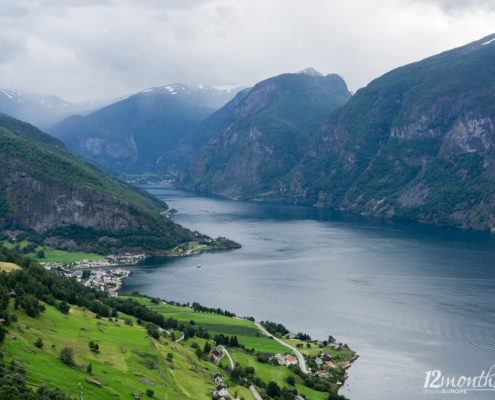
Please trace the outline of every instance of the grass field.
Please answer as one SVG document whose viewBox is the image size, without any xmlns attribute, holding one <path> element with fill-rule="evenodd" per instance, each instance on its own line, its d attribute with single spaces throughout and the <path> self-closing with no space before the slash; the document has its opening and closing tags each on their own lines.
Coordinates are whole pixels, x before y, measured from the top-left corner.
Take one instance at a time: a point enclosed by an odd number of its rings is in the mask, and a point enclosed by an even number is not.
<svg viewBox="0 0 495 400">
<path fill-rule="evenodd" d="M 250 320 L 234 318 L 212 313 L 196 312 L 192 309 L 170 305 L 154 305 L 149 299 L 141 298 L 140 301 L 156 311 L 167 317 L 173 317 L 179 321 L 186 322 L 192 321 L 208 330 L 212 335 L 222 333 L 229 336 L 237 336 L 239 343 L 243 345 L 248 349 L 255 349 L 255 351 L 274 353 L 283 353 L 289 349 L 281 345 L 274 340 L 263 335 Z"/>
<path fill-rule="evenodd" d="M 0 347 L 0 350 L 9 353 L 5 357 L 6 365 L 10 365 L 11 360 L 16 356 L 16 362 L 22 362 L 25 366 L 28 382 L 35 385 L 44 382 L 76 396 L 78 382 L 82 383 L 84 398 L 93 399 L 115 399 L 114 392 L 122 398 L 133 398 L 132 393 L 146 393 L 146 389 L 152 389 L 158 398 L 175 399 L 211 399 L 210 390 L 214 387 L 211 376 L 220 371 L 218 367 L 209 362 L 198 359 L 193 350 L 188 344 L 178 344 L 164 338 L 158 341 L 150 338 L 142 327 L 125 325 L 122 320 L 96 319 L 93 313 L 73 306 L 67 316 L 50 306 L 46 306 L 46 311 L 36 318 L 30 318 L 22 311 L 17 310 L 18 322 L 8 329 L 10 335 Z M 58 355 L 62 347 L 71 347 L 75 354 L 75 367 L 68 367 L 59 360 Z M 91 352 L 88 345 L 90 340 L 97 342 L 101 351 L 97 354 Z M 99 388 L 85 382 L 87 377 L 103 382 L 104 386 Z M 39 337 L 44 343 L 42 350 L 33 345 Z M 92 374 L 86 373 L 86 365 L 92 363 Z M 156 363 L 157 369 L 148 369 L 143 362 L 149 365 Z M 168 361 L 165 356 L 169 353 L 173 353 L 173 362 Z M 244 388 L 232 386 L 232 390 L 242 393 Z M 153 386 L 146 384 L 152 382 Z"/>
<path fill-rule="evenodd" d="M 105 256 L 93 253 L 76 252 L 72 252 L 61 250 L 44 250 L 45 258 L 36 258 L 37 261 L 42 262 L 51 262 L 72 263 L 86 259 L 90 261 L 96 261 L 103 258 Z"/>
<path fill-rule="evenodd" d="M 21 267 L 16 264 L 8 262 L 0 262 L 0 271 L 10 272 L 14 270 L 20 269 Z"/>
<path fill-rule="evenodd" d="M 93 253 L 77 252 L 73 252 L 62 250 L 57 250 L 46 247 L 37 246 L 34 252 L 25 255 L 33 258 L 39 262 L 50 262 L 73 263 L 80 260 L 87 259 L 91 261 L 95 261 L 99 260 L 105 256 Z M 31 242 L 25 240 L 14 243 L 7 241 L 0 242 L 2 244 L 9 249 L 13 249 L 17 244 L 21 250 L 25 247 L 31 244 Z M 45 257 L 40 259 L 38 256 L 38 252 L 43 250 Z"/>
<path fill-rule="evenodd" d="M 38 318 L 29 318 L 21 308 L 15 311 L 11 300 L 8 313 L 17 315 L 18 321 L 9 328 L 9 334 L 0 348 L 0 352 L 4 352 L 7 366 L 14 360 L 23 364 L 26 370 L 28 384 L 35 385 L 45 383 L 76 396 L 79 382 L 83 385 L 84 399 L 113 399 L 118 397 L 131 399 L 135 393 L 145 394 L 148 389 L 154 390 L 154 397 L 161 399 L 194 400 L 211 399 L 211 391 L 215 387 L 211 377 L 218 372 L 225 375 L 223 368 L 229 366 L 225 357 L 218 366 L 195 355 L 195 347 L 203 348 L 207 340 L 195 337 L 175 343 L 165 334 L 157 340 L 150 338 L 145 329 L 137 324 L 136 318 L 119 313 L 119 318 L 98 318 L 90 311 L 73 306 L 67 316 L 47 304 L 46 309 Z M 199 312 L 187 307 L 181 307 L 165 304 L 155 304 L 149 298 L 131 297 L 167 317 L 175 317 L 178 321 L 187 323 L 191 321 L 206 328 L 212 336 L 219 332 L 229 336 L 236 335 L 240 343 L 248 349 L 255 348 L 255 353 L 250 353 L 242 349 L 227 347 L 236 365 L 255 367 L 255 375 L 267 383 L 271 381 L 277 382 L 280 387 L 290 387 L 286 380 L 290 376 L 294 377 L 297 391 L 312 400 L 325 400 L 329 393 L 316 391 L 304 385 L 304 380 L 287 367 L 257 361 L 256 352 L 284 353 L 289 349 L 262 334 L 249 320 Z M 226 377 L 226 383 L 231 394 L 245 400 L 253 398 L 249 390 Z M 59 359 L 60 350 L 65 347 L 73 348 L 75 356 L 75 365 L 70 368 Z M 321 350 L 315 344 L 308 349 L 300 349 L 305 353 L 313 355 Z M 99 344 L 99 353 L 92 352 L 89 347 L 90 340 Z M 101 388 L 87 382 L 86 378 L 96 379 L 104 384 Z M 40 337 L 44 343 L 42 349 L 36 347 L 35 343 Z M 126 325 L 123 318 L 131 319 L 132 326 Z M 88 373 L 86 368 L 91 362 L 92 372 Z M 303 342 L 291 340 L 292 346 Z M 170 352 L 174 356 L 171 361 L 167 356 Z M 341 352 L 343 357 L 348 355 Z"/>
</svg>

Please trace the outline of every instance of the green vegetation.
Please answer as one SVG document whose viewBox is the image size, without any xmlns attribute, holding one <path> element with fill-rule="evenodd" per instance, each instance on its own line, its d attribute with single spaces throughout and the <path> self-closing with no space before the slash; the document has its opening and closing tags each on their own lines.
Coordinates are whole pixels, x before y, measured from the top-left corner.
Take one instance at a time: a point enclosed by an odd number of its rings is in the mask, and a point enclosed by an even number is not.
<svg viewBox="0 0 495 400">
<path fill-rule="evenodd" d="M 9 230 L 10 237 L 15 236 L 18 242 L 28 240 L 34 248 L 26 249 L 25 253 L 35 253 L 40 258 L 47 255 L 41 247 L 48 245 L 57 249 L 102 254 L 108 254 L 116 250 L 165 251 L 181 243 L 206 239 L 205 235 L 195 234 L 181 227 L 160 213 L 167 209 L 167 205 L 148 193 L 109 175 L 70 151 L 60 142 L 30 125 L 8 117 L 0 116 L 0 228 L 4 231 Z M 2 232 L 0 240 L 4 240 L 8 237 Z"/>
<path fill-rule="evenodd" d="M 45 250 L 43 258 L 36 257 L 37 261 L 49 262 L 73 263 L 80 260 L 87 259 L 90 261 L 96 261 L 101 259 L 105 256 L 99 254 L 79 252 L 72 252 L 60 250 Z"/>
<path fill-rule="evenodd" d="M 344 81 L 337 75 L 320 76 L 315 74 L 298 73 L 280 75 L 258 83 L 249 91 L 225 106 L 222 120 L 212 134 L 212 139 L 199 151 L 181 174 L 179 181 L 182 186 L 193 189 L 221 193 L 227 192 L 229 197 L 240 198 L 254 198 L 261 192 L 269 192 L 276 182 L 293 168 L 307 149 L 312 136 L 319 128 L 329 113 L 345 103 L 351 96 Z"/>
<path fill-rule="evenodd" d="M 134 396 L 198 400 L 211 398 L 211 392 L 215 387 L 212 377 L 217 373 L 223 374 L 230 393 L 245 399 L 252 398 L 247 386 L 252 383 L 262 395 L 277 399 L 293 399 L 296 392 L 305 395 L 307 399 L 325 400 L 335 392 L 335 382 L 343 377 L 343 368 L 337 368 L 331 379 L 305 376 L 296 368 L 258 361 L 258 355 L 266 352 L 283 353 L 288 349 L 262 335 L 253 324 L 252 319 L 242 319 L 227 311 L 205 307 L 196 303 L 192 306 L 168 304 L 159 299 L 145 297 L 138 294 L 109 299 L 105 293 L 89 289 L 73 281 L 44 270 L 36 262 L 0 245 L 0 262 L 14 263 L 23 268 L 0 273 L 0 317 L 6 321 L 6 327 L 0 327 L 0 394 L 15 391 L 19 393 L 31 393 L 29 399 L 53 399 L 65 400 L 76 396 L 80 382 L 85 398 L 110 399 L 115 397 L 130 398 Z M 236 363 L 235 368 L 229 372 L 225 357 L 217 364 L 207 357 L 215 345 L 212 339 L 226 347 Z M 1 366 L 14 365 L 3 378 L 1 372 L 8 368 Z M 183 334 L 184 340 L 174 342 Z M 347 361 L 353 353 L 345 355 Z"/>
</svg>

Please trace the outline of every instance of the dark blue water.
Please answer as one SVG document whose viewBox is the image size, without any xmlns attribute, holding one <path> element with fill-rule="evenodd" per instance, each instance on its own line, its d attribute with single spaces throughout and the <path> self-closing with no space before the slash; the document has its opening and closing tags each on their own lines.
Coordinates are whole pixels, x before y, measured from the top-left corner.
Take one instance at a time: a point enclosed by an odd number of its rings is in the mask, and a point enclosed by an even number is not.
<svg viewBox="0 0 495 400">
<path fill-rule="evenodd" d="M 138 290 L 147 294 L 181 302 L 196 301 L 208 306 L 226 308 L 238 314 L 281 322 L 294 331 L 304 331 L 315 337 L 327 338 L 329 333 L 349 345 L 362 356 L 350 370 L 350 378 L 341 392 L 353 400 L 461 399 L 495 399 L 495 392 L 472 392 L 457 395 L 425 394 L 423 388 L 426 370 L 438 370 L 449 376 L 475 376 L 495 365 L 495 238 L 491 234 L 369 219 L 306 207 L 233 201 L 181 191 L 165 184 L 144 187 L 180 211 L 173 219 L 186 227 L 214 236 L 226 236 L 243 244 L 242 249 L 160 261 L 154 260 L 136 268 L 126 283 L 125 291 Z M 202 263 L 203 268 L 193 268 Z"/>
</svg>

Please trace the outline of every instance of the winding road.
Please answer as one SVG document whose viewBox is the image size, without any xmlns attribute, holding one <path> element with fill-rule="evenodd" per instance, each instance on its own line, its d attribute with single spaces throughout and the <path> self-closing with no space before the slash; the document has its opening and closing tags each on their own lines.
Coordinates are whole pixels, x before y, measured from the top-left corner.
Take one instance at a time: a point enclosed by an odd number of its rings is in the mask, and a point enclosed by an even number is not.
<svg viewBox="0 0 495 400">
<path fill-rule="evenodd" d="M 262 333 L 269 337 L 273 338 L 277 342 L 293 351 L 295 353 L 299 363 L 299 367 L 304 374 L 308 374 L 309 372 L 307 369 L 303 355 L 301 354 L 299 350 L 276 337 L 267 331 L 260 323 L 256 322 L 253 323 L 262 331 Z"/>
<path fill-rule="evenodd" d="M 234 364 L 233 360 L 230 355 L 226 349 L 223 345 L 218 346 L 221 347 L 223 353 L 227 356 L 229 360 L 231 365 L 231 369 L 234 369 Z"/>
</svg>

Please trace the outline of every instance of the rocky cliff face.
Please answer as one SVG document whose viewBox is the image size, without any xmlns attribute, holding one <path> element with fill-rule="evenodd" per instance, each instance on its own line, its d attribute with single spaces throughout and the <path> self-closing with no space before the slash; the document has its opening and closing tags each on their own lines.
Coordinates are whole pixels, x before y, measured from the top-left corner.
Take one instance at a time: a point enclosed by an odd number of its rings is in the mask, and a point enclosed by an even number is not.
<svg viewBox="0 0 495 400">
<path fill-rule="evenodd" d="M 360 213 L 417 220 L 422 222 L 495 230 L 495 41 L 495 34 L 468 45 L 395 70 L 372 82 L 366 88 L 359 90 L 344 107 L 334 113 L 323 127 L 298 165 L 279 182 L 278 189 L 286 201 L 352 210 Z"/>
<path fill-rule="evenodd" d="M 2 181 L 5 186 L 4 198 L 10 205 L 9 225 L 31 230 L 42 234 L 56 227 L 75 225 L 86 228 L 115 231 L 128 230 L 149 230 L 150 226 L 144 219 L 133 213 L 130 204 L 118 198 L 83 186 L 73 185 L 63 187 L 54 183 L 41 182 L 26 172 L 22 162 L 15 162 L 8 165 L 4 160 L 0 160 L 0 168 L 12 171 L 7 175 L 2 177 Z"/>
<path fill-rule="evenodd" d="M 193 233 L 175 224 L 159 212 L 167 209 L 166 204 L 143 191 L 108 175 L 71 152 L 61 143 L 27 124 L 5 117 L 0 117 L 0 230 L 13 229 L 37 233 L 37 239 L 49 239 L 52 244 L 70 240 L 71 246 L 104 252 L 114 248 L 157 250 L 162 250 L 195 237 Z"/>
<path fill-rule="evenodd" d="M 179 177 L 179 184 L 184 187 L 217 193 L 225 196 L 239 198 L 262 198 L 273 195 L 272 186 L 296 164 L 308 148 L 312 135 L 330 112 L 347 101 L 350 96 L 344 81 L 336 75 L 326 76 L 300 73 L 298 74 L 286 74 L 271 78 L 256 85 L 247 93 L 226 106 L 231 110 L 207 143 L 195 156 Z"/>
</svg>

